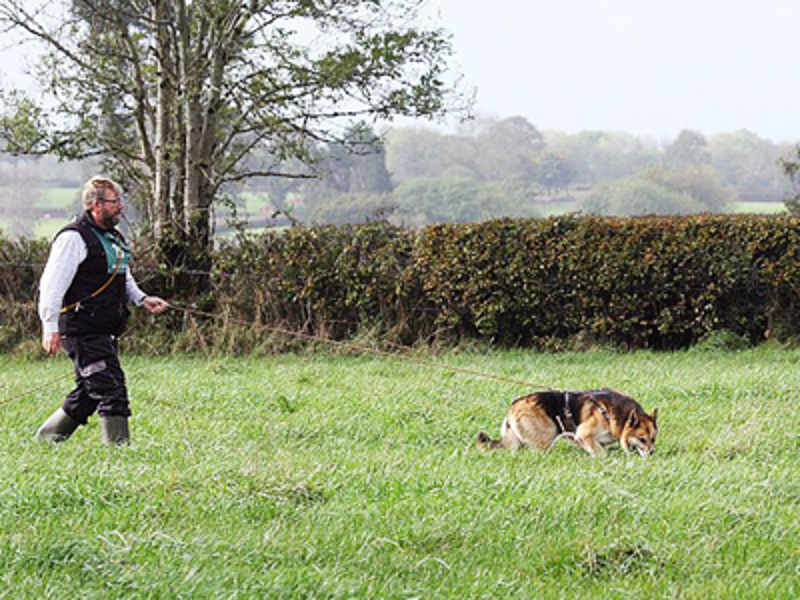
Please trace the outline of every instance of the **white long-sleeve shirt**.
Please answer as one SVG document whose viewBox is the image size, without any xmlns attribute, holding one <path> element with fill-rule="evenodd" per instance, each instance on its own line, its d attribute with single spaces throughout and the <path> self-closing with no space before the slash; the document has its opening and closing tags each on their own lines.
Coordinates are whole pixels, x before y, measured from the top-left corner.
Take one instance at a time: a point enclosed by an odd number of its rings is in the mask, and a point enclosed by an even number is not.
<svg viewBox="0 0 800 600">
<path fill-rule="evenodd" d="M 64 296 L 72 283 L 79 266 L 86 258 L 88 254 L 86 244 L 78 231 L 67 230 L 57 236 L 51 248 L 49 256 L 40 281 L 38 310 L 44 333 L 52 333 L 58 331 L 58 322 Z M 147 295 L 139 288 L 128 267 L 126 271 L 126 299 L 138 306 L 141 305 Z"/>
</svg>

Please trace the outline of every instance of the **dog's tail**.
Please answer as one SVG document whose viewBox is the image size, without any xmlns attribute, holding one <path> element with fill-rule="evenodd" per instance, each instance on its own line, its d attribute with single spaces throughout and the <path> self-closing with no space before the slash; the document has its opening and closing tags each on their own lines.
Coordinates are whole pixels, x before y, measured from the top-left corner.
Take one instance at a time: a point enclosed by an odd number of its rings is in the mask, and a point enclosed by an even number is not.
<svg viewBox="0 0 800 600">
<path fill-rule="evenodd" d="M 487 433 L 483 432 L 478 432 L 476 439 L 476 444 L 479 449 L 484 450 L 492 450 L 497 449 L 502 447 L 503 445 L 501 440 L 493 440 Z"/>
</svg>

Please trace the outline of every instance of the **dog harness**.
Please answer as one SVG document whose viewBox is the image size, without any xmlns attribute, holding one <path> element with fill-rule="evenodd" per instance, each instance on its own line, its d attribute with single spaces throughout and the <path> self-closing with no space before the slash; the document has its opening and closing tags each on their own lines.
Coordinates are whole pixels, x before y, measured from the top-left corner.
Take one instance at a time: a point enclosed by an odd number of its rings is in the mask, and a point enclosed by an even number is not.
<svg viewBox="0 0 800 600">
<path fill-rule="evenodd" d="M 564 423 L 558 418 L 558 422 L 563 431 L 559 433 L 570 432 L 575 432 L 577 429 L 577 423 L 574 418 L 570 404 L 573 399 L 578 399 L 575 397 L 581 394 L 577 392 L 563 391 L 564 399 L 564 406 L 563 411 Z"/>
<path fill-rule="evenodd" d="M 568 432 L 573 433 L 577 430 L 578 422 L 574 419 L 573 406 L 577 411 L 579 407 L 574 404 L 583 396 L 595 405 L 607 422 L 611 422 L 610 416 L 604 406 L 597 401 L 595 395 L 603 391 L 586 391 L 582 392 L 574 391 L 563 391 L 564 402 L 563 413 L 564 420 L 556 418 L 562 430 L 560 433 Z"/>
</svg>

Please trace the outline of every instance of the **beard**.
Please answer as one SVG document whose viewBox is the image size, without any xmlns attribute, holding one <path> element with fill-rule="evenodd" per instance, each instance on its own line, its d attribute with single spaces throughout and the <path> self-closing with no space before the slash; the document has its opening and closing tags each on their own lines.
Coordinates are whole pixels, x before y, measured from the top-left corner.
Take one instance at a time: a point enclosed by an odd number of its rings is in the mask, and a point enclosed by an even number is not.
<svg viewBox="0 0 800 600">
<path fill-rule="evenodd" d="M 104 214 L 102 217 L 102 221 L 101 225 L 106 229 L 111 229 L 115 227 L 120 221 L 120 212 L 115 214 Z"/>
</svg>

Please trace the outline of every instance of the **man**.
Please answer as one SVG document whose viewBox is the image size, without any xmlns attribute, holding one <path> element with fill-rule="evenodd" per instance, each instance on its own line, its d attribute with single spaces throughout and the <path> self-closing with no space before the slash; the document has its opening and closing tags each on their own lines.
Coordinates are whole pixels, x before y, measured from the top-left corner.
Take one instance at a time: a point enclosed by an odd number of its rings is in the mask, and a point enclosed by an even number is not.
<svg viewBox="0 0 800 600">
<path fill-rule="evenodd" d="M 73 362 L 77 386 L 66 398 L 62 406 L 45 421 L 37 432 L 37 440 L 60 442 L 65 440 L 96 411 L 99 415 L 103 442 L 107 444 L 126 443 L 129 439 L 128 418 L 131 414 L 124 377 L 118 357 L 118 338 L 125 328 L 129 302 L 147 309 L 150 313 L 161 314 L 169 305 L 161 298 L 147 295 L 139 288 L 128 267 L 130 252 L 122 235 L 116 228 L 124 208 L 121 185 L 107 178 L 96 175 L 85 184 L 82 194 L 84 214 L 61 230 L 55 237 L 40 283 L 39 314 L 43 328 L 42 346 L 51 356 L 63 347 Z"/>
</svg>

